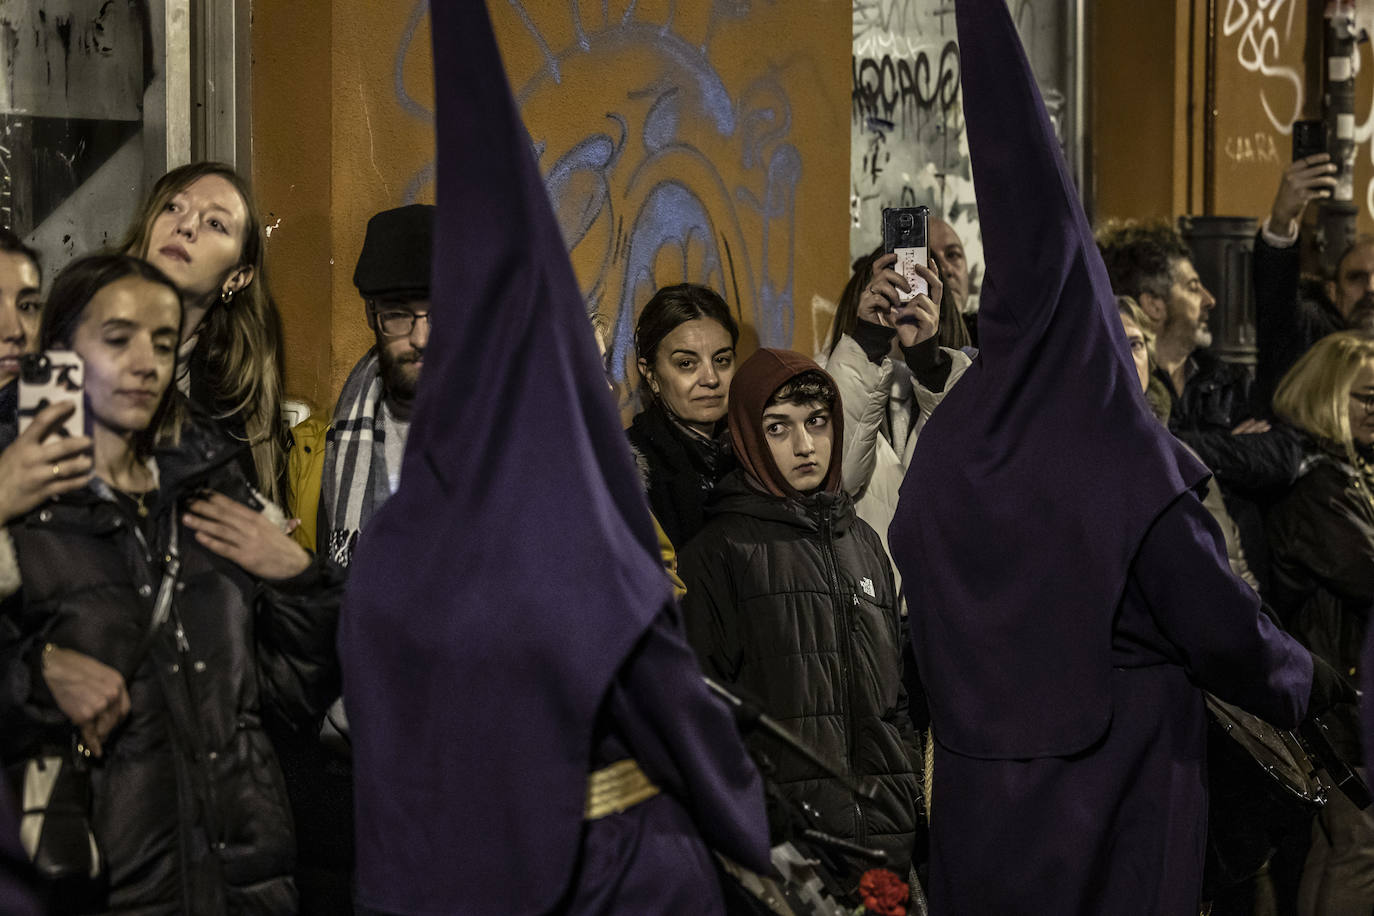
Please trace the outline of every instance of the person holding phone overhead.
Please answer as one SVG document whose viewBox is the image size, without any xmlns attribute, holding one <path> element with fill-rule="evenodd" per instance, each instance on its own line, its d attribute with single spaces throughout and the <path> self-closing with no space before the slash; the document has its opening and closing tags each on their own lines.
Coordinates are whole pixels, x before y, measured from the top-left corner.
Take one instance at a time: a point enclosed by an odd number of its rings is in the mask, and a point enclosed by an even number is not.
<svg viewBox="0 0 1374 916">
<path fill-rule="evenodd" d="M 1315 342 L 1349 326 L 1349 319 L 1356 306 L 1374 287 L 1374 239 L 1359 238 L 1338 258 L 1335 275 L 1323 283 L 1304 283 L 1301 272 L 1300 236 L 1303 217 L 1310 202 L 1330 199 L 1337 186 L 1337 167 L 1327 152 L 1320 122 L 1298 122 L 1294 126 L 1293 161 L 1281 171 L 1271 209 L 1263 220 L 1255 239 L 1252 261 L 1252 279 L 1255 298 L 1257 357 L 1254 403 L 1268 405 L 1284 375 Z"/>
<path fill-rule="evenodd" d="M 845 427 L 842 462 L 844 490 L 854 497 L 857 515 L 876 530 L 887 549 L 887 531 L 897 504 L 898 492 L 920 432 L 931 414 L 968 367 L 972 358 L 960 348 L 967 344 L 967 333 L 931 257 L 909 267 L 910 279 L 895 269 L 899 213 L 914 219 L 916 211 L 884 209 L 886 243 L 870 256 L 859 259 L 838 303 L 829 350 L 818 361 L 831 373 L 843 404 Z M 955 322 L 956 339 L 944 342 L 949 323 Z M 912 296 L 913 281 L 923 284 L 925 291 Z"/>
<path fill-rule="evenodd" d="M 285 533 L 282 517 L 262 509 L 226 434 L 209 418 L 190 410 L 173 385 L 183 305 L 180 290 L 154 266 L 127 255 L 98 255 L 75 261 L 55 280 L 43 317 L 40 342 L 45 350 L 70 349 L 83 359 L 91 437 L 71 442 L 86 454 L 54 460 L 52 468 L 12 464 L 15 445 L 30 457 L 53 445 L 46 437 L 69 406 L 52 404 L 0 459 L 0 523 L 0 668 L 0 756 L 11 766 L 54 750 L 82 757 L 92 772 L 89 826 L 104 861 L 106 881 L 91 904 L 96 911 L 152 913 L 295 913 L 292 826 L 277 761 L 261 723 L 266 710 L 299 723 L 314 722 L 341 688 L 333 643 L 343 580 L 332 563 L 312 557 Z M 28 487 L 8 487 L 12 467 Z"/>
<path fill-rule="evenodd" d="M 1087 914 L 1193 916 L 1199 911 L 1206 823 L 1204 689 L 1286 728 L 1349 694 L 1336 673 L 1268 621 L 1254 592 L 1230 571 L 1219 530 L 1196 496 L 1208 473 L 1158 422 L 1146 405 L 1104 267 L 1004 0 L 960 0 L 956 8 L 965 113 L 988 266 L 980 307 L 980 351 L 973 365 L 928 423 L 914 454 L 888 537 L 907 586 L 913 647 L 929 703 L 934 741 L 929 896 L 932 914 Z"/>
</svg>

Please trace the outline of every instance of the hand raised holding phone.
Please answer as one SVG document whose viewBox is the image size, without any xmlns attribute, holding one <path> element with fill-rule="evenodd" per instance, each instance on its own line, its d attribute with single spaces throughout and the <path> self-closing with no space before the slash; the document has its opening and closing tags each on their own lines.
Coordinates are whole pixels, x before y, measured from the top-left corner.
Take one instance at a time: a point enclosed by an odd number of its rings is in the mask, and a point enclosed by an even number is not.
<svg viewBox="0 0 1374 916">
<path fill-rule="evenodd" d="M 85 436 L 60 437 L 52 434 L 71 418 L 78 406 L 69 401 L 50 405 L 39 411 L 29 426 L 0 455 L 0 524 L 9 522 L 51 498 L 84 486 L 90 480 L 93 465 L 91 456 L 92 440 Z"/>
<path fill-rule="evenodd" d="M 929 293 L 919 292 L 912 298 L 903 302 L 904 295 L 910 295 L 911 286 L 907 279 L 895 270 L 898 255 L 889 252 L 875 259 L 868 283 L 860 297 L 857 312 L 859 319 L 895 330 L 903 347 L 912 347 L 937 335 L 939 328 L 940 302 L 943 294 L 943 285 L 939 278 L 933 261 L 908 266 L 916 277 L 925 282 Z"/>
</svg>

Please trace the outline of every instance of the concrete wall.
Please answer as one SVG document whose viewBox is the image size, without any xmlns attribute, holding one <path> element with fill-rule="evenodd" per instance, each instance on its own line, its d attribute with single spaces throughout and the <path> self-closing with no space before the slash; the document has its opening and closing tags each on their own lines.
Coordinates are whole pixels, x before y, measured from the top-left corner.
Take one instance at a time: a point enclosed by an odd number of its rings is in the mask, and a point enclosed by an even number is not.
<svg viewBox="0 0 1374 916">
<path fill-rule="evenodd" d="M 812 296 L 836 297 L 846 278 L 850 12 L 848 0 L 730 2 L 495 0 L 489 3 L 515 93 L 527 121 L 586 300 L 612 323 L 612 367 L 626 377 L 634 315 L 655 287 L 687 279 L 715 285 L 741 314 L 747 348 L 760 343 L 811 351 L 825 327 L 813 328 Z M 287 390 L 326 409 L 370 339 L 351 277 L 368 216 L 380 209 L 433 199 L 432 67 L 426 5 L 420 2 L 258 0 L 253 9 L 253 178 L 271 234 L 267 266 L 287 323 Z"/>
</svg>

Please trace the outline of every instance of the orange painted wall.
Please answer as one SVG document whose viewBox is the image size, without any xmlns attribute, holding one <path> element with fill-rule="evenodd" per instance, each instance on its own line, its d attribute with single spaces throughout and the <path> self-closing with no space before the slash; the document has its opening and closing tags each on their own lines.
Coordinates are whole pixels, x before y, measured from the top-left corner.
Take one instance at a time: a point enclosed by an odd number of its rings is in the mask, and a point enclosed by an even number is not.
<svg viewBox="0 0 1374 916">
<path fill-rule="evenodd" d="M 1092 135 L 1095 217 L 1173 217 L 1187 213 L 1264 218 L 1271 207 L 1282 169 L 1291 161 L 1291 122 L 1297 118 L 1321 116 L 1322 43 L 1319 34 L 1323 5 L 1295 0 L 1160 0 L 1156 3 L 1090 3 Z M 1374 45 L 1360 44 L 1355 109 L 1356 156 L 1352 191 L 1362 233 L 1374 230 Z"/>
<path fill-rule="evenodd" d="M 556 174 L 554 201 L 584 293 L 612 323 L 621 371 L 635 310 L 656 286 L 691 278 L 721 287 L 744 321 L 746 347 L 757 341 L 813 349 L 812 296 L 836 297 L 847 276 L 847 227 L 850 12 L 849 0 L 718 3 L 614 0 L 606 3 L 489 2 L 507 66 L 546 176 Z M 368 216 L 379 210 L 433 197 L 432 60 L 424 3 L 344 0 L 308 5 L 289 0 L 257 0 L 253 18 L 253 172 L 261 207 L 273 228 L 267 266 L 287 324 L 287 391 L 328 409 L 349 369 L 371 342 L 351 278 Z"/>
</svg>

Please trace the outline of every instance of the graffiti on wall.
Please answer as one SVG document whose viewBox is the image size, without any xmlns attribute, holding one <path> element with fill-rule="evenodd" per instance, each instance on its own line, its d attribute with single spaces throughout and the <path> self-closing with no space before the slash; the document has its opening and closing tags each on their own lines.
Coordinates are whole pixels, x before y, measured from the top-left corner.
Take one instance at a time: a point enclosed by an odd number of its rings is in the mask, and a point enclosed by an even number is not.
<svg viewBox="0 0 1374 916">
<path fill-rule="evenodd" d="M 1297 0 L 1227 0 L 1222 20 L 1222 36 L 1236 41 L 1235 52 L 1237 62 L 1245 71 L 1260 76 L 1259 99 L 1266 116 L 1275 131 L 1285 135 L 1291 133 L 1291 123 L 1302 115 L 1304 99 L 1303 80 L 1298 68 L 1290 63 L 1294 44 L 1294 16 L 1300 4 Z M 1302 50 L 1300 45 L 1295 48 L 1296 57 L 1301 60 Z"/>
<path fill-rule="evenodd" d="M 884 207 L 925 205 L 954 228 L 964 245 L 970 272 L 971 295 L 966 310 L 976 309 L 976 293 L 983 270 L 983 257 L 960 90 L 961 63 L 952 0 L 854 0 L 851 111 L 850 253 L 853 258 L 869 253 L 881 242 L 881 211 Z M 1008 0 L 1033 65 L 1053 123 L 1062 143 L 1073 128 L 1067 119 L 1072 67 L 1071 47 L 1067 37 L 1066 6 L 1058 0 Z"/>
<path fill-rule="evenodd" d="M 749 0 L 713 4 L 708 22 L 682 23 L 674 4 L 536 4 L 507 0 L 541 57 L 526 79 L 512 74 L 514 94 L 528 128 L 559 226 L 577 269 L 589 312 L 601 312 L 612 329 L 607 355 L 616 380 L 634 381 L 633 327 L 639 310 L 658 287 L 689 280 L 720 290 L 762 346 L 791 347 L 794 327 L 796 206 L 804 159 L 793 137 L 793 102 L 781 77 L 768 69 L 741 80 L 717 60 L 714 38 L 732 25 L 747 25 L 757 5 Z M 434 117 L 405 87 L 405 55 L 424 51 L 412 39 L 427 6 L 420 2 L 396 60 L 396 102 L 419 119 Z M 411 177 L 409 199 L 424 194 L 434 177 L 431 163 Z"/>
<path fill-rule="evenodd" d="M 142 184 L 142 164 L 137 154 L 127 155 L 143 127 L 144 94 L 154 75 L 148 4 L 143 0 L 42 0 L 38 2 L 8 4 L 0 8 L 0 218 L 0 223 L 37 244 L 50 268 L 108 242 L 123 231 Z"/>
</svg>

